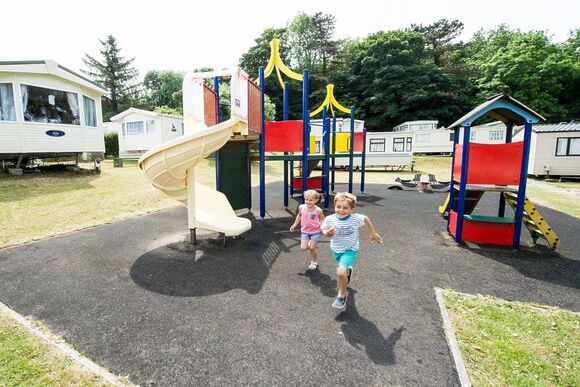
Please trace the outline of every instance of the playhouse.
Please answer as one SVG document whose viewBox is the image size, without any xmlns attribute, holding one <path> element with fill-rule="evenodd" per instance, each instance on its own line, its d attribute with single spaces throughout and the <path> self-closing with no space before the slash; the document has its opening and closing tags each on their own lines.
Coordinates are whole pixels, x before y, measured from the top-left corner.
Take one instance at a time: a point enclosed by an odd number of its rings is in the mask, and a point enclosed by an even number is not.
<svg viewBox="0 0 580 387">
<path fill-rule="evenodd" d="M 505 94 L 500 94 L 490 98 L 485 102 L 468 113 L 449 127 L 453 132 L 454 141 L 451 178 L 452 188 L 444 205 L 439 208 L 441 212 L 448 210 L 447 229 L 458 244 L 463 241 L 510 246 L 514 249 L 519 249 L 522 223 L 530 233 L 534 242 L 541 238 L 545 239 L 553 250 L 559 246 L 559 239 L 547 222 L 539 213 L 537 209 L 526 196 L 526 185 L 532 125 L 544 118 L 518 101 Z M 483 144 L 470 141 L 471 124 L 487 114 L 506 123 L 506 142 L 502 144 Z M 476 214 L 478 202 L 484 193 L 499 194 L 498 214 Z M 513 125 L 524 125 L 523 141 L 512 142 Z M 514 210 L 513 215 L 506 214 L 506 203 Z"/>
<path fill-rule="evenodd" d="M 52 61 L 0 62 L 0 159 L 13 160 L 17 170 L 25 158 L 30 157 L 36 158 L 74 156 L 78 157 L 85 152 L 101 153 L 105 151 L 102 124 L 101 97 L 107 93 L 105 89 L 82 76 Z"/>
</svg>

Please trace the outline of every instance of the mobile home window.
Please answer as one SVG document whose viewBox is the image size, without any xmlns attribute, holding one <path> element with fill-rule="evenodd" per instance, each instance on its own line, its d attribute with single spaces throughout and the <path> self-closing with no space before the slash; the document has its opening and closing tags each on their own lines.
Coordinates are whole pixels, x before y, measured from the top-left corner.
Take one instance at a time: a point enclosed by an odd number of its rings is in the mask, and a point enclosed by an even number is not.
<svg viewBox="0 0 580 387">
<path fill-rule="evenodd" d="M 386 141 L 383 137 L 383 139 L 370 139 L 369 146 L 369 152 L 385 152 L 386 148 Z"/>
<path fill-rule="evenodd" d="M 470 133 L 470 142 L 475 141 L 477 136 L 476 137 L 476 132 L 472 131 Z"/>
<path fill-rule="evenodd" d="M 21 85 L 22 100 L 24 116 L 24 121 L 62 124 L 80 125 L 78 93 L 27 85 Z"/>
<path fill-rule="evenodd" d="M 556 156 L 580 156 L 580 137 L 576 138 L 557 138 Z"/>
<path fill-rule="evenodd" d="M 416 137 L 416 142 L 417 144 L 422 143 L 429 143 L 430 139 L 430 134 L 417 134 Z"/>
<path fill-rule="evenodd" d="M 83 103 L 85 120 L 85 126 L 97 127 L 96 120 L 96 113 L 95 102 L 93 99 L 86 97 L 88 96 L 83 96 Z"/>
<path fill-rule="evenodd" d="M 403 152 L 404 150 L 405 142 L 405 138 L 394 138 L 393 141 L 393 151 L 396 152 Z"/>
<path fill-rule="evenodd" d="M 317 153 L 317 154 L 321 153 L 321 145 L 320 141 L 315 141 L 315 153 Z"/>
<path fill-rule="evenodd" d="M 143 121 L 136 121 L 132 122 L 127 122 L 126 125 L 126 130 L 127 136 L 136 135 L 140 135 L 144 134 L 144 125 Z"/>
<path fill-rule="evenodd" d="M 146 123 L 146 129 L 147 133 L 151 133 L 154 132 L 155 128 L 155 120 L 147 120 Z"/>
<path fill-rule="evenodd" d="M 504 133 L 502 130 L 499 130 L 495 131 L 490 131 L 489 134 L 489 139 L 490 141 L 499 140 L 503 140 L 503 137 Z"/>
<path fill-rule="evenodd" d="M 11 83 L 0 83 L 0 121 L 16 121 L 13 90 Z"/>
<path fill-rule="evenodd" d="M 407 152 L 411 152 L 412 150 L 412 139 L 411 137 L 407 137 L 406 140 L 406 150 Z"/>
</svg>

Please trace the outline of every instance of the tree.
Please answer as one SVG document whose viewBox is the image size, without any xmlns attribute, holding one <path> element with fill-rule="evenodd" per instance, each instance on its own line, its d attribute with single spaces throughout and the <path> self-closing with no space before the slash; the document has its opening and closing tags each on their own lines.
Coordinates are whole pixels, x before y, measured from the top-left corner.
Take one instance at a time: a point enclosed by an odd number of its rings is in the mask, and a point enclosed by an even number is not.
<svg viewBox="0 0 580 387">
<path fill-rule="evenodd" d="M 109 96 L 104 97 L 103 106 L 103 118 L 108 119 L 112 116 L 129 107 L 136 91 L 136 86 L 135 81 L 138 75 L 138 71 L 131 66 L 135 58 L 125 60 L 120 54 L 120 48 L 118 48 L 116 39 L 110 34 L 105 41 L 99 40 L 103 47 L 100 52 L 103 58 L 100 61 L 85 53 L 83 60 L 84 64 L 89 68 L 81 71 L 91 78 L 97 83 L 109 91 Z"/>
<path fill-rule="evenodd" d="M 470 57 L 469 64 L 473 67 L 480 100 L 503 91 L 509 94 L 547 118 L 548 121 L 555 122 L 576 118 L 578 113 L 577 99 L 569 96 L 577 96 L 579 75 L 578 54 L 570 55 L 574 50 L 568 47 L 573 44 L 574 38 L 561 45 L 552 43 L 544 31 L 522 32 L 518 30 L 511 30 L 503 24 L 494 30 L 477 32 L 469 45 Z"/>
<path fill-rule="evenodd" d="M 165 106 L 174 109 L 178 111 L 182 111 L 182 101 L 180 98 L 176 98 L 178 93 L 182 88 L 183 78 L 183 74 L 175 71 L 159 70 L 152 70 L 145 75 L 143 83 L 145 89 L 144 94 L 145 94 L 143 103 L 147 109 L 154 110 L 158 107 Z"/>
<path fill-rule="evenodd" d="M 426 42 L 424 36 L 417 32 L 397 30 L 372 34 L 363 39 L 348 42 L 344 47 L 346 60 L 343 70 L 344 75 L 338 78 L 336 83 L 345 96 L 343 105 L 349 103 L 357 108 L 357 118 L 365 119 L 367 128 L 372 131 L 390 130 L 394 126 L 407 120 L 428 119 L 437 119 L 443 124 L 449 124 L 472 107 L 472 92 L 459 93 L 455 91 L 466 86 L 452 74 L 448 74 L 428 60 L 430 54 L 426 49 Z"/>
<path fill-rule="evenodd" d="M 448 55 L 455 49 L 455 45 L 449 43 L 463 32 L 464 25 L 461 21 L 457 20 L 450 21 L 445 19 L 441 19 L 436 22 L 427 26 L 411 24 L 411 30 L 423 34 L 430 48 L 432 55 L 434 64 L 441 68 L 444 64 L 444 56 Z"/>
<path fill-rule="evenodd" d="M 307 69 L 314 73 L 319 73 L 323 76 L 327 76 L 327 69 L 328 61 L 332 59 L 337 54 L 337 41 L 333 41 L 336 21 L 333 15 L 318 12 L 311 16 L 301 12 L 288 24 L 288 40 L 291 52 L 291 57 L 293 66 L 300 69 Z"/>
</svg>

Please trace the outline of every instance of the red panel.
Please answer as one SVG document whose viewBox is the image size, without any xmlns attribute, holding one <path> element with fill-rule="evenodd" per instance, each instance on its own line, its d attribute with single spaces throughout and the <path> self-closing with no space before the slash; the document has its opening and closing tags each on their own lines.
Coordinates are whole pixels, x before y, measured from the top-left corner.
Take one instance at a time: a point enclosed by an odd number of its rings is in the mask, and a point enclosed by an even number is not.
<svg viewBox="0 0 580 387">
<path fill-rule="evenodd" d="M 364 139 L 364 133 L 362 132 L 356 132 L 358 133 L 354 133 L 354 152 L 361 152 L 363 151 Z"/>
<path fill-rule="evenodd" d="M 248 130 L 259 133 L 261 132 L 262 115 L 261 106 L 261 90 L 258 85 L 248 79 Z"/>
<path fill-rule="evenodd" d="M 303 121 L 299 120 L 291 120 L 289 121 L 284 121 L 266 122 L 265 131 L 265 152 L 302 152 L 303 146 Z"/>
<path fill-rule="evenodd" d="M 523 151 L 523 142 L 517 142 L 505 144 L 490 144 L 470 143 L 469 148 L 469 155 L 467 184 L 519 185 L 521 166 Z M 461 160 L 463 145 L 456 145 L 454 164 L 453 177 L 455 181 L 459 181 L 461 170 Z"/>
<path fill-rule="evenodd" d="M 315 176 L 311 177 L 307 177 L 307 189 L 322 190 L 322 176 Z M 293 180 L 293 186 L 295 190 L 301 190 L 302 188 L 302 177 L 294 177 Z"/>
<path fill-rule="evenodd" d="M 498 245 L 511 246 L 512 244 L 515 227 L 515 224 L 511 223 L 492 223 L 471 221 L 466 219 L 463 220 L 462 236 L 462 240 L 477 243 L 493 244 Z M 457 215 L 455 211 L 451 210 L 449 214 L 450 226 L 450 233 L 455 236 L 456 230 L 456 223 Z"/>
<path fill-rule="evenodd" d="M 205 123 L 208 127 L 218 124 L 217 96 L 214 91 L 204 84 L 204 119 Z"/>
</svg>

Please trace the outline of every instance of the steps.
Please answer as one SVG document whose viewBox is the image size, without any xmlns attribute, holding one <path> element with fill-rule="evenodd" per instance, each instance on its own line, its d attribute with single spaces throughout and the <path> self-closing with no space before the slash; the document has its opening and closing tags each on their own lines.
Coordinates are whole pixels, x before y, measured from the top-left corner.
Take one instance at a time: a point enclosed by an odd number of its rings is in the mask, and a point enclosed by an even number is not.
<svg viewBox="0 0 580 387">
<path fill-rule="evenodd" d="M 547 222 L 541 215 L 537 209 L 529 199 L 525 196 L 524 203 L 524 209 L 522 221 L 523 223 L 530 233 L 535 244 L 540 237 L 545 239 L 550 247 L 555 250 L 559 247 L 560 241 L 557 235 Z M 509 205 L 515 210 L 517 205 L 517 194 L 508 192 L 504 192 L 503 195 Z"/>
</svg>

